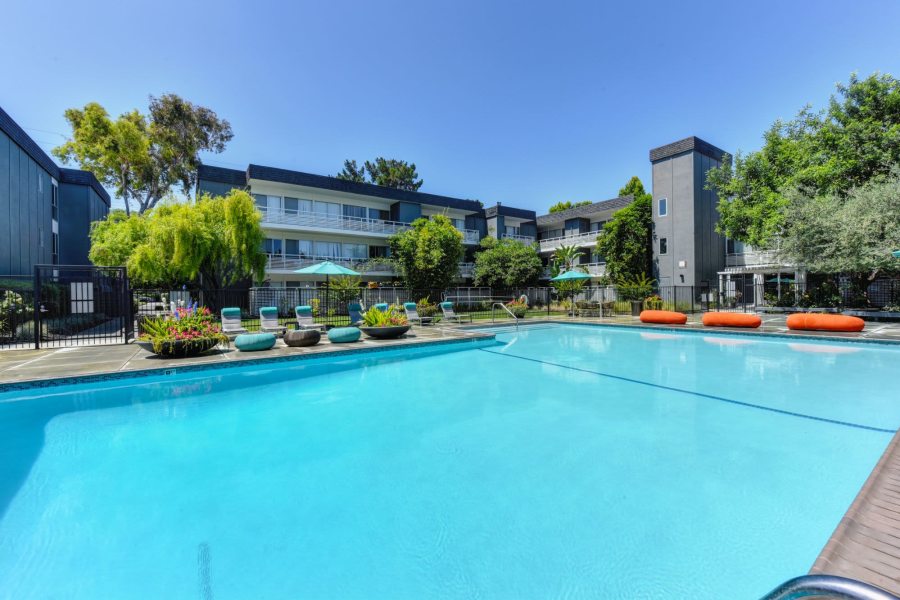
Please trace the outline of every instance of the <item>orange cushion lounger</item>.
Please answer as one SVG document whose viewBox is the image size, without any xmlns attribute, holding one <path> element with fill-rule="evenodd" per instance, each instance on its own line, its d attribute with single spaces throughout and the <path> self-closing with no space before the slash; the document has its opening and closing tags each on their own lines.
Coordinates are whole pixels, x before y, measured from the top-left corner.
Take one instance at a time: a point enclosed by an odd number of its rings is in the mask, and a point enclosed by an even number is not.
<svg viewBox="0 0 900 600">
<path fill-rule="evenodd" d="M 685 324 L 687 320 L 687 316 L 683 313 L 673 311 L 659 310 L 645 310 L 640 313 L 640 321 L 645 323 L 668 324 Z"/>
<path fill-rule="evenodd" d="M 703 315 L 702 320 L 703 325 L 708 326 L 740 327 L 745 328 L 755 328 L 761 326 L 761 319 L 758 315 L 746 313 L 708 312 Z"/>
<path fill-rule="evenodd" d="M 816 330 L 840 332 L 858 332 L 864 329 L 865 323 L 862 319 L 854 316 L 814 313 L 799 313 L 788 316 L 786 323 L 789 329 L 798 330 Z"/>
</svg>

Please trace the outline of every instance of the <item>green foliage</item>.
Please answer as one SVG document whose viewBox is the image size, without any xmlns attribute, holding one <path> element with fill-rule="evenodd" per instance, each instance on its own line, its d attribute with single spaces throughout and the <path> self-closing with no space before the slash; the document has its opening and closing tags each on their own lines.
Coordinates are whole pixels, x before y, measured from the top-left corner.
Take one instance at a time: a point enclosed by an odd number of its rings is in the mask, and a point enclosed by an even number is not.
<svg viewBox="0 0 900 600">
<path fill-rule="evenodd" d="M 533 245 L 527 245 L 511 239 L 503 239 L 496 241 L 488 242 L 482 251 L 476 254 L 474 270 L 474 282 L 475 286 L 498 287 L 523 287 L 536 284 L 542 275 L 543 267 L 539 254 Z"/>
<path fill-rule="evenodd" d="M 189 199 L 195 186 L 200 152 L 221 153 L 233 136 L 229 122 L 219 119 L 211 109 L 195 105 L 173 94 L 167 94 L 158 98 L 150 96 L 149 114 L 145 115 L 136 110 L 121 115 L 114 121 L 100 104 L 93 102 L 80 109 L 73 108 L 65 111 L 65 117 L 72 128 L 72 139 L 52 151 L 64 163 L 76 162 L 84 169 L 93 173 L 102 184 L 115 189 L 116 195 L 125 201 L 126 213 L 131 213 L 131 203 L 135 202 L 140 213 L 151 209 L 177 186 Z"/>
<path fill-rule="evenodd" d="M 526 315 L 528 309 L 528 305 L 526 303 L 519 300 L 513 300 L 506 303 L 506 307 L 514 314 L 516 318 L 524 318 Z"/>
<path fill-rule="evenodd" d="M 245 191 L 233 190 L 229 195 L 222 197 L 203 196 L 192 203 L 163 203 L 144 214 L 128 216 L 116 210 L 106 219 L 92 225 L 90 259 L 94 264 L 105 266 L 127 266 L 130 278 L 139 285 L 173 284 L 202 278 L 205 287 L 219 289 L 246 277 L 254 276 L 259 281 L 263 276 L 266 258 L 261 249 L 264 235 L 260 225 L 261 217 L 251 197 Z"/>
<path fill-rule="evenodd" d="M 575 245 L 562 245 L 555 250 L 551 259 L 551 276 L 554 277 L 561 273 L 575 268 L 577 261 L 585 254 Z"/>
<path fill-rule="evenodd" d="M 764 145 L 759 151 L 726 159 L 722 167 L 709 170 L 707 187 L 719 194 L 720 232 L 760 248 L 774 246 L 775 237 L 783 234 L 794 225 L 788 216 L 788 190 L 797 190 L 810 197 L 828 195 L 840 200 L 846 199 L 852 190 L 873 181 L 883 181 L 900 162 L 900 81 L 889 75 L 875 74 L 861 81 L 854 73 L 846 85 L 839 84 L 826 110 L 814 112 L 807 106 L 791 122 L 776 121 L 764 136 Z"/>
<path fill-rule="evenodd" d="M 334 298 L 340 303 L 346 303 L 359 297 L 360 293 L 360 277 L 349 275 L 347 276 L 338 276 L 330 278 L 327 288 L 330 296 Z"/>
<path fill-rule="evenodd" d="M 366 182 L 386 187 L 411 191 L 417 191 L 423 184 L 416 170 L 416 165 L 402 160 L 378 157 L 373 161 L 366 161 L 361 168 L 355 160 L 344 160 L 344 169 L 335 176 L 340 179 L 362 183 Z M 368 173 L 368 181 L 365 177 Z"/>
<path fill-rule="evenodd" d="M 572 201 L 561 201 L 554 204 L 549 208 L 548 212 L 551 213 L 561 212 L 573 208 L 592 204 L 592 201 L 588 200 L 583 201 L 578 201 L 573 203 Z"/>
<path fill-rule="evenodd" d="M 607 275 L 615 280 L 651 274 L 652 268 L 652 195 L 646 192 L 642 183 L 638 177 L 632 177 L 626 185 L 619 192 L 620 197 L 630 195 L 635 198 L 632 203 L 615 213 L 610 221 L 605 224 L 597 240 L 596 252 L 605 258 Z"/>
<path fill-rule="evenodd" d="M 430 301 L 430 297 L 426 297 L 418 300 L 416 309 L 419 316 L 423 318 L 436 316 L 439 311 L 438 303 Z"/>
<path fill-rule="evenodd" d="M 894 175 L 886 181 L 872 182 L 850 190 L 843 196 L 834 193 L 812 196 L 795 189 L 786 193 L 787 203 L 786 215 L 792 225 L 782 237 L 780 253 L 789 261 L 805 265 L 810 272 L 829 273 L 846 273 L 852 276 L 857 287 L 863 289 L 881 272 L 897 272 L 900 263 L 890 252 L 900 246 L 900 168 Z"/>
<path fill-rule="evenodd" d="M 12 323 L 20 321 L 24 317 L 33 314 L 33 305 L 27 303 L 21 295 L 11 290 L 4 290 L 0 295 L 0 336 L 7 336 L 11 334 L 13 328 Z"/>
<path fill-rule="evenodd" d="M 429 218 L 421 218 L 414 221 L 410 229 L 397 234 L 389 238 L 392 254 L 401 273 L 405 285 L 410 289 L 434 289 L 443 290 L 449 287 L 458 276 L 460 262 L 464 255 L 462 235 L 448 218 L 442 214 Z"/>
<path fill-rule="evenodd" d="M 647 276 L 644 272 L 635 276 L 622 278 L 617 283 L 617 288 L 618 296 L 624 300 L 643 300 L 652 294 L 655 281 Z"/>
<path fill-rule="evenodd" d="M 152 342 L 154 352 L 158 354 L 173 354 L 173 345 L 178 344 L 183 348 L 179 352 L 188 353 L 192 350 L 199 350 L 206 349 L 210 343 L 228 345 L 230 339 L 221 332 L 220 326 L 215 322 L 210 310 L 205 307 L 199 307 L 195 310 L 179 309 L 177 316 L 154 317 L 143 320 L 141 324 L 143 331 L 142 339 Z"/>
<path fill-rule="evenodd" d="M 383 311 L 373 306 L 363 313 L 363 324 L 367 327 L 383 327 L 408 325 L 408 321 L 405 315 L 398 305 L 390 305 L 387 309 Z"/>
</svg>

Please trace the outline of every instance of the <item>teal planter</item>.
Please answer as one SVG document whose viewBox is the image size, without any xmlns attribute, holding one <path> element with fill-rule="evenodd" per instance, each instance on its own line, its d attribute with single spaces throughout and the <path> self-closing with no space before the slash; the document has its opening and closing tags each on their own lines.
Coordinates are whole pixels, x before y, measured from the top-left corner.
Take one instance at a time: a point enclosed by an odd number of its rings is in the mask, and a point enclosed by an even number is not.
<svg viewBox="0 0 900 600">
<path fill-rule="evenodd" d="M 271 333 L 254 333 L 252 334 L 242 334 L 237 336 L 234 341 L 235 347 L 240 351 L 246 352 L 267 350 L 272 348 L 275 344 L 276 340 L 275 334 Z"/>
<path fill-rule="evenodd" d="M 333 328 L 329 330 L 327 335 L 330 342 L 335 343 L 349 343 L 358 341 L 360 339 L 361 333 L 360 329 L 353 327 L 343 327 L 339 328 Z"/>
</svg>

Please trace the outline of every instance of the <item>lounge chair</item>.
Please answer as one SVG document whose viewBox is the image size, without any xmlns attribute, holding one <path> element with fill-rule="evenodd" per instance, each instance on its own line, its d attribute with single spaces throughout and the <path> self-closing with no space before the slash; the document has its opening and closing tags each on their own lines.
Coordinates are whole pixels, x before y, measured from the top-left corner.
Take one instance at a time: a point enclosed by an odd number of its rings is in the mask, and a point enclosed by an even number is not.
<svg viewBox="0 0 900 600">
<path fill-rule="evenodd" d="M 407 302 L 403 304 L 404 311 L 407 319 L 411 323 L 417 323 L 421 325 L 429 324 L 433 321 L 432 317 L 420 317 L 417 311 L 417 305 L 413 302 Z"/>
<path fill-rule="evenodd" d="M 377 309 L 382 312 L 386 312 L 389 308 L 389 304 L 387 303 L 378 303 L 373 306 Z"/>
<path fill-rule="evenodd" d="M 314 322 L 311 306 L 305 305 L 303 306 L 295 306 L 295 314 L 299 329 L 318 329 L 325 331 L 327 327 L 323 324 L 318 324 Z"/>
<path fill-rule="evenodd" d="M 260 332 L 273 333 L 277 336 L 282 336 L 285 331 L 285 327 L 279 323 L 278 316 L 278 311 L 277 307 L 262 307 L 259 309 L 260 319 Z"/>
<path fill-rule="evenodd" d="M 365 310 L 361 302 L 359 301 L 353 301 L 348 304 L 348 311 L 351 325 L 354 325 L 363 321 L 363 316 L 362 314 Z"/>
<path fill-rule="evenodd" d="M 221 317 L 222 333 L 232 339 L 238 335 L 248 333 L 247 329 L 243 327 L 241 317 L 241 308 L 230 307 L 221 309 Z"/>
<path fill-rule="evenodd" d="M 464 322 L 472 322 L 472 316 L 467 314 L 466 315 L 462 315 L 455 313 L 452 302 L 447 301 L 439 303 L 443 314 L 443 319 L 449 322 L 463 323 Z"/>
</svg>

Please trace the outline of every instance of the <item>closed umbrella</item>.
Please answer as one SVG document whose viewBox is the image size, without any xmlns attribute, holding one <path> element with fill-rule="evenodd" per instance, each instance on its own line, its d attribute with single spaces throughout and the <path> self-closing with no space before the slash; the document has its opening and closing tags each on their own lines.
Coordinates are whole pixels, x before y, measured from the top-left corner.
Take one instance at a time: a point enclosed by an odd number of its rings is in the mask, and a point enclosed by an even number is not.
<svg viewBox="0 0 900 600">
<path fill-rule="evenodd" d="M 331 275 L 342 275 L 359 276 L 359 273 L 350 269 L 336 264 L 330 261 L 325 261 L 303 268 L 293 271 L 299 274 L 320 275 L 324 275 L 326 280 L 326 315 L 330 291 L 329 288 L 329 279 Z"/>
<path fill-rule="evenodd" d="M 591 275 L 580 271 L 570 270 L 559 274 L 551 279 L 551 281 L 569 281 L 591 279 Z M 572 316 L 574 319 L 574 294 L 572 300 Z"/>
</svg>

